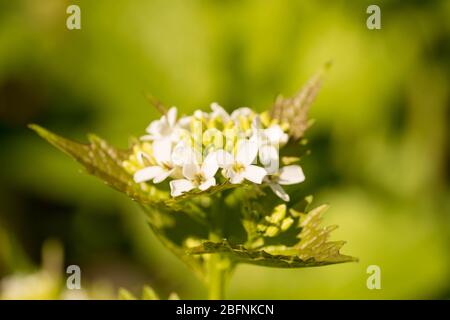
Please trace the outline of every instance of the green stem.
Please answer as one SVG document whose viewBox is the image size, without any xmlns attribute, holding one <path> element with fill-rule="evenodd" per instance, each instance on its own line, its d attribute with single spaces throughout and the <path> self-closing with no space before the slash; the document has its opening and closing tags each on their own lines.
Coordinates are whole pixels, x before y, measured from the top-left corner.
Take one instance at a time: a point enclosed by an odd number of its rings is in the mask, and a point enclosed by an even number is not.
<svg viewBox="0 0 450 320">
<path fill-rule="evenodd" d="M 219 253 L 209 254 L 208 266 L 207 264 L 208 272 L 208 298 L 211 300 L 223 300 L 225 297 L 225 287 L 228 276 L 229 275 L 230 263 L 228 259 L 225 255 Z M 223 199 L 218 195 L 214 200 L 212 205 L 210 218 L 211 228 L 209 239 L 214 242 L 218 242 L 222 241 L 222 234 L 225 222 L 225 216 L 222 211 Z"/>
<path fill-rule="evenodd" d="M 223 257 L 219 254 L 211 254 L 208 261 L 209 265 L 209 278 L 208 299 L 213 300 L 223 300 L 225 297 L 225 286 L 227 275 L 227 262 L 223 261 Z"/>
</svg>

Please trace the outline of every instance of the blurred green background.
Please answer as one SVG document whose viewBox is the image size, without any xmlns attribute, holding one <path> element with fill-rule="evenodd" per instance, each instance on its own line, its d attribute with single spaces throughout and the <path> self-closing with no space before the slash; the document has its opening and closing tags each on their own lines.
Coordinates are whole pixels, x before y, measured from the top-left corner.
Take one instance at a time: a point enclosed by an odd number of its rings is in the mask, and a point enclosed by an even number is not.
<svg viewBox="0 0 450 320">
<path fill-rule="evenodd" d="M 129 135 L 139 136 L 157 113 L 146 101 L 143 93 L 150 92 L 168 105 L 177 105 L 185 114 L 199 108 L 208 109 L 211 102 L 217 101 L 229 110 L 243 105 L 263 110 L 269 107 L 278 93 L 292 94 L 330 58 L 334 64 L 310 114 L 317 122 L 308 133 L 312 153 L 302 164 L 307 178 L 301 192 L 316 195 L 315 204 L 331 203 L 325 222 L 340 225 L 333 238 L 348 240 L 342 252 L 361 258 L 359 263 L 298 270 L 280 270 L 241 265 L 230 283 L 228 298 L 317 299 L 450 298 L 450 156 L 449 139 L 450 1 L 375 1 L 381 8 L 382 30 L 366 29 L 366 8 L 374 1 L 262 0 L 218 1 L 32 0 L 0 1 L 0 278 L 36 271 L 41 264 L 41 249 L 47 239 L 58 239 L 64 248 L 64 266 L 75 263 L 81 267 L 83 286 L 94 292 L 95 283 L 101 283 L 110 297 L 119 285 L 138 292 L 145 282 L 164 296 L 175 290 L 182 298 L 205 298 L 206 290 L 181 262 L 162 247 L 145 224 L 144 215 L 135 203 L 80 171 L 80 166 L 36 136 L 25 126 L 32 121 L 63 135 L 82 141 L 86 132 L 95 132 L 117 146 L 127 147 Z M 80 5 L 82 29 L 70 31 L 66 28 L 66 7 L 71 4 Z M 381 267 L 381 290 L 367 290 L 367 267 L 374 264 Z"/>
</svg>

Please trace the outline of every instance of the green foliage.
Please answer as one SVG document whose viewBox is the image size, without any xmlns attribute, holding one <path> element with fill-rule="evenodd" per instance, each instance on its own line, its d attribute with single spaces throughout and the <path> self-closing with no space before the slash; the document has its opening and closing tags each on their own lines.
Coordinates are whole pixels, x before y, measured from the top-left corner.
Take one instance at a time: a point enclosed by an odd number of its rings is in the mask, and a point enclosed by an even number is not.
<svg viewBox="0 0 450 320">
<path fill-rule="evenodd" d="M 223 184 L 205 192 L 192 192 L 182 197 L 174 199 L 166 199 L 148 186 L 144 189 L 133 181 L 132 177 L 122 168 L 121 161 L 126 160 L 127 151 L 118 150 L 110 146 L 103 140 L 93 135 L 89 135 L 90 144 L 82 144 L 63 138 L 33 124 L 32 129 L 49 142 L 70 155 L 84 166 L 89 173 L 102 179 L 105 183 L 127 195 L 142 205 L 148 215 L 151 227 L 166 245 L 179 255 L 183 255 L 183 248 L 189 240 L 204 241 L 199 245 L 188 249 L 187 253 L 195 255 L 217 253 L 228 253 L 234 263 L 249 263 L 263 266 L 291 268 L 317 266 L 353 261 L 354 258 L 340 254 L 339 250 L 344 242 L 329 242 L 328 237 L 334 227 L 320 228 L 319 223 L 326 206 L 321 206 L 309 212 L 297 210 L 303 205 L 299 204 L 287 209 L 285 204 L 269 207 L 261 205 L 261 198 L 271 198 L 259 190 L 249 190 L 247 186 L 242 186 L 247 192 L 229 190 L 230 185 Z M 214 214 L 219 215 L 227 215 L 229 210 L 236 210 L 242 204 L 242 215 L 237 217 L 248 234 L 242 243 L 231 243 L 227 238 L 221 242 L 205 241 L 212 226 L 207 212 L 221 206 L 228 209 Z M 204 203 L 195 196 L 210 196 L 215 204 Z M 238 237 L 232 229 L 227 235 L 234 242 Z M 273 244 L 276 239 L 290 244 L 291 245 Z M 227 197 L 215 196 L 218 192 L 228 192 Z M 232 217 L 229 222 L 235 222 L 236 217 Z M 308 198 L 305 202 L 309 203 L 312 199 Z M 295 234 L 289 231 L 295 229 Z"/>
<path fill-rule="evenodd" d="M 105 183 L 119 191 L 123 192 L 134 199 L 138 199 L 143 202 L 150 200 L 150 197 L 143 195 L 141 191 L 131 178 L 129 174 L 123 168 L 122 163 L 128 156 L 128 152 L 116 149 L 110 146 L 102 139 L 94 135 L 88 135 L 89 144 L 81 144 L 67 139 L 57 135 L 37 125 L 32 124 L 28 126 L 43 138 L 56 147 L 72 157 L 84 166 L 87 172 L 102 179 Z"/>
<path fill-rule="evenodd" d="M 18 257 L 23 239 L 38 243 L 47 229 L 72 230 L 71 235 L 79 242 L 79 232 L 89 227 L 99 231 L 83 242 L 84 253 L 96 246 L 99 238 L 130 242 L 132 248 L 119 257 L 140 268 L 159 269 L 171 280 L 158 282 L 161 289 L 176 282 L 185 287 L 186 297 L 199 297 L 198 282 L 187 280 L 182 266 L 158 248 L 153 237 L 145 238 L 148 227 L 121 229 L 108 226 L 94 217 L 110 210 L 109 220 L 117 218 L 129 224 L 137 224 L 143 219 L 133 211 L 133 204 L 109 191 L 74 170 L 74 164 L 36 141 L 36 137 L 21 130 L 24 123 L 35 121 L 69 137 L 94 128 L 113 145 L 121 143 L 129 133 L 136 134 L 158 111 L 148 108 L 141 90 L 156 92 L 163 101 L 183 107 L 185 114 L 215 99 L 229 108 L 238 105 L 269 106 L 275 92 L 292 92 L 314 66 L 331 57 L 336 62 L 312 111 L 320 122 L 306 135 L 314 145 L 313 154 L 300 160 L 311 180 L 296 195 L 320 192 L 320 197 L 333 205 L 326 219 L 342 226 L 338 234 L 352 246 L 342 250 L 359 256 L 364 262 L 379 264 L 383 269 L 384 290 L 370 291 L 363 284 L 366 280 L 365 263 L 320 269 L 289 271 L 252 267 L 240 268 L 233 289 L 233 298 L 357 299 L 450 297 L 448 276 L 450 251 L 448 237 L 450 224 L 448 164 L 448 99 L 450 54 L 444 40 L 450 38 L 450 1 L 412 1 L 380 2 L 384 15 L 393 23 L 378 33 L 364 28 L 365 9 L 360 2 L 328 2 L 324 11 L 324 1 L 212 1 L 208 2 L 168 1 L 120 1 L 111 6 L 110 1 L 75 1 L 89 13 L 89 26 L 81 32 L 62 33 L 64 10 L 60 1 L 40 1 L 38 11 L 35 1 L 2 1 L 1 73 L 2 164 L 1 227 L 11 240 L 0 239 L 0 277 L 31 265 L 25 254 L 38 255 L 37 244 Z M 56 220 L 47 206 L 36 206 L 29 193 L 40 202 L 71 205 L 77 217 L 94 211 L 93 217 L 76 224 L 65 214 Z M 66 253 L 70 260 L 82 258 L 71 246 Z M 94 264 L 102 261 L 102 257 L 90 255 L 83 260 Z M 102 251 L 124 249 L 110 242 Z M 419 21 L 421 27 L 409 32 Z"/>
<path fill-rule="evenodd" d="M 255 239 L 251 245 L 260 243 L 258 249 L 251 249 L 243 245 L 232 245 L 226 239 L 219 243 L 208 241 L 203 242 L 201 245 L 194 247 L 189 250 L 189 254 L 223 253 L 230 255 L 232 260 L 236 262 L 253 264 L 263 266 L 283 268 L 298 268 L 320 266 L 355 261 L 358 259 L 352 257 L 340 254 L 339 250 L 346 243 L 342 241 L 332 242 L 328 241 L 329 235 L 337 226 L 320 227 L 322 215 L 326 210 L 327 206 L 323 205 L 308 212 L 300 212 L 295 209 L 301 207 L 303 202 L 289 209 L 291 216 L 286 216 L 286 205 L 282 204 L 275 207 L 272 214 L 264 217 L 271 224 L 265 225 L 258 224 L 259 229 L 262 233 L 261 238 Z M 293 245 L 265 245 L 265 239 L 279 236 L 283 233 L 288 232 L 291 227 L 297 231 L 289 234 L 285 240 L 280 239 L 277 243 L 294 241 Z M 305 200 L 308 203 L 313 199 L 310 197 Z M 267 230 L 278 230 L 275 232 L 267 232 Z"/>
<path fill-rule="evenodd" d="M 321 227 L 320 223 L 327 206 L 320 206 L 308 212 L 307 208 L 313 197 L 307 197 L 302 201 L 289 207 L 272 193 L 266 194 L 267 185 L 221 183 L 205 191 L 192 191 L 172 199 L 162 183 L 157 188 L 149 183 L 135 183 L 133 177 L 125 168 L 124 161 L 128 159 L 133 150 L 133 146 L 128 150 L 118 150 L 97 136 L 88 135 L 89 144 L 81 144 L 56 135 L 37 125 L 30 125 L 30 128 L 56 147 L 68 154 L 84 166 L 88 173 L 98 177 L 108 185 L 125 194 L 141 205 L 147 215 L 149 225 L 163 244 L 179 257 L 201 278 L 207 282 L 222 282 L 223 276 L 240 263 L 245 263 L 268 267 L 285 268 L 299 268 L 320 266 L 355 261 L 355 258 L 340 254 L 340 250 L 345 241 L 329 241 L 329 235 L 337 226 Z M 306 143 L 302 136 L 311 123 L 307 119 L 307 112 L 321 82 L 321 72 L 294 97 L 288 99 L 278 98 L 272 110 L 273 116 L 280 121 L 288 121 L 292 129 L 290 134 L 294 142 L 289 146 L 300 157 L 302 151 L 295 141 L 300 140 L 301 146 Z M 222 284 L 213 283 L 211 297 L 222 297 Z M 142 296 L 149 299 L 158 299 L 152 288 L 145 287 Z M 121 290 L 119 294 L 122 299 L 132 299 L 135 297 L 126 290 Z M 281 161 L 288 163 L 300 161 L 299 157 L 291 157 Z"/>
<path fill-rule="evenodd" d="M 63 138 L 35 125 L 29 127 L 52 144 L 70 155 L 84 166 L 89 173 L 102 179 L 105 183 L 122 192 L 143 205 L 150 217 L 150 221 L 154 230 L 168 238 L 175 238 L 162 231 L 177 225 L 176 220 L 184 222 L 184 227 L 191 225 L 189 232 L 181 232 L 183 238 L 177 241 L 171 240 L 177 247 L 181 247 L 183 242 L 190 237 L 203 234 L 195 231 L 208 223 L 205 208 L 195 202 L 186 205 L 187 200 L 200 195 L 214 196 L 217 192 L 225 192 L 230 185 L 220 185 L 206 192 L 192 192 L 183 197 L 168 200 L 158 196 L 154 190 L 143 190 L 122 167 L 121 162 L 126 159 L 127 151 L 117 150 L 96 136 L 89 135 L 90 144 L 82 144 Z M 333 228 L 319 228 L 320 217 L 327 207 L 321 206 L 308 213 L 295 211 L 295 206 L 288 211 L 294 213 L 294 217 L 284 217 L 286 209 L 280 211 L 280 207 L 274 206 L 271 215 L 260 213 L 266 222 L 281 222 L 279 228 L 274 224 L 265 226 L 257 223 L 257 220 L 245 219 L 254 223 L 254 229 L 264 230 L 265 234 L 251 241 L 250 247 L 262 239 L 274 237 L 275 233 L 288 231 L 295 217 L 300 233 L 294 236 L 300 240 L 294 246 L 278 247 L 269 247 L 260 250 L 246 249 L 241 245 L 236 246 L 230 245 L 227 241 L 218 243 L 204 242 L 201 246 L 189 249 L 189 253 L 202 254 L 206 253 L 223 252 L 232 253 L 236 258 L 236 262 L 243 262 L 276 267 L 298 267 L 315 266 L 352 261 L 351 257 L 340 255 L 339 250 L 343 242 L 327 242 L 328 237 Z M 258 210 L 257 206 L 259 198 L 251 199 L 239 199 L 239 194 L 229 194 L 228 199 L 233 198 L 243 201 L 254 210 Z M 184 204 L 182 211 L 188 216 L 180 219 L 180 213 L 170 213 L 170 209 L 179 210 L 179 204 Z M 253 194 L 257 194 L 258 190 L 253 190 Z M 253 235 L 249 232 L 249 239 Z M 221 201 L 219 198 L 212 201 Z"/>
</svg>

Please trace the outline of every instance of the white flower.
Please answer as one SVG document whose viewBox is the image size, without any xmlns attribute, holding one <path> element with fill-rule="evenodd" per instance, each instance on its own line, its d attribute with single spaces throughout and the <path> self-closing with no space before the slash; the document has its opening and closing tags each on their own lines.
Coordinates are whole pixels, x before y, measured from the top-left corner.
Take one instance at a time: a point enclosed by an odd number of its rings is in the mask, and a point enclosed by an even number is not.
<svg viewBox="0 0 450 320">
<path fill-rule="evenodd" d="M 147 167 L 138 171 L 134 175 L 134 179 L 136 183 L 139 183 L 151 180 L 155 183 L 159 183 L 165 180 L 166 178 L 175 173 L 176 167 L 172 160 L 172 145 L 169 140 L 169 142 L 161 143 L 165 140 L 161 140 L 153 142 L 153 156 L 157 163 L 157 165 Z"/>
<path fill-rule="evenodd" d="M 172 140 L 173 135 L 175 134 L 177 122 L 177 111 L 176 107 L 173 107 L 168 110 L 166 114 L 162 116 L 159 120 L 152 121 L 146 130 L 149 135 L 142 136 L 140 140 L 146 141 L 151 140 L 149 141 L 154 141 L 170 139 Z"/>
<path fill-rule="evenodd" d="M 194 161 L 184 164 L 183 169 L 183 175 L 186 179 L 179 179 L 170 181 L 171 195 L 174 197 L 180 196 L 184 193 L 196 188 L 200 189 L 202 191 L 209 189 L 211 187 L 216 185 L 215 175 L 219 167 L 218 166 L 216 158 L 216 154 L 212 152 L 205 158 L 201 166 Z"/>
<path fill-rule="evenodd" d="M 191 145 L 190 143 L 185 140 L 181 140 L 181 141 L 177 143 L 172 152 L 171 159 L 172 163 L 177 166 L 182 167 L 186 164 L 189 163 L 201 161 L 201 151 L 199 150 L 194 150 Z"/>
<path fill-rule="evenodd" d="M 259 143 L 264 143 L 276 146 L 282 146 L 287 143 L 289 138 L 288 134 L 283 131 L 279 125 L 275 124 L 265 129 L 264 130 L 262 126 L 260 116 L 255 116 L 252 122 L 252 129 L 253 133 L 252 135 L 252 139 L 258 139 Z"/>
<path fill-rule="evenodd" d="M 274 175 L 269 178 L 265 179 L 272 190 L 278 197 L 285 201 L 289 201 L 290 199 L 289 195 L 285 192 L 281 185 L 290 185 L 300 183 L 304 181 L 305 177 L 303 172 L 300 166 L 296 165 L 289 165 L 281 168 L 277 175 Z"/>
<path fill-rule="evenodd" d="M 224 169 L 223 172 L 224 176 L 230 179 L 231 184 L 239 184 L 245 179 L 255 183 L 260 184 L 267 173 L 266 170 L 258 166 L 252 164 L 257 156 L 258 146 L 255 141 L 246 140 L 242 140 L 238 145 L 235 158 L 231 153 L 221 150 L 217 151 L 217 158 L 219 166 Z"/>
<path fill-rule="evenodd" d="M 222 174 L 232 184 L 239 184 L 246 180 L 260 185 L 264 180 L 278 196 L 287 201 L 289 197 L 280 185 L 292 184 L 301 182 L 305 179 L 300 166 L 289 166 L 279 169 L 279 148 L 288 142 L 288 136 L 279 125 L 275 124 L 268 127 L 262 125 L 259 115 L 249 108 L 245 107 L 237 109 L 230 114 L 217 103 L 212 103 L 210 113 L 197 110 L 191 115 L 182 117 L 177 120 L 177 110 L 174 106 L 158 120 L 152 122 L 147 129 L 147 134 L 140 139 L 151 141 L 151 149 L 135 150 L 133 161 L 142 169 L 134 171 L 134 180 L 138 183 L 149 181 L 159 183 L 170 177 L 171 195 L 175 197 L 196 188 L 206 190 L 217 183 L 215 176 L 220 166 Z M 215 119 L 220 120 L 225 124 L 222 131 L 215 127 Z M 202 153 L 209 154 L 202 162 Z M 255 165 L 258 156 L 259 165 Z"/>
<path fill-rule="evenodd" d="M 281 143 L 286 143 L 288 138 L 287 134 L 284 133 L 281 128 L 277 125 L 272 126 L 266 129 L 262 129 L 261 121 L 258 115 L 252 120 L 252 135 L 250 140 L 255 142 L 258 146 L 258 151 L 259 159 L 261 163 L 269 174 L 273 174 L 278 171 L 279 167 L 279 148 Z"/>
<path fill-rule="evenodd" d="M 281 146 L 287 143 L 289 137 L 287 133 L 284 132 L 279 125 L 275 124 L 263 130 L 265 135 L 269 140 L 271 144 L 275 145 L 279 145 Z"/>
</svg>

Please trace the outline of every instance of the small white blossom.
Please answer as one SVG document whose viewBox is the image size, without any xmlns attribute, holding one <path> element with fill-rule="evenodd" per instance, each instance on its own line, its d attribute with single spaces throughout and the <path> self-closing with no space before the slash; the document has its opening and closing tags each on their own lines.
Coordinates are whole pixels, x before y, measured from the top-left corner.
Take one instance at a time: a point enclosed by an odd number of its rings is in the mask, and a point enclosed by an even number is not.
<svg viewBox="0 0 450 320">
<path fill-rule="evenodd" d="M 304 180 L 303 172 L 299 166 L 288 166 L 279 170 L 279 148 L 288 142 L 288 136 L 279 125 L 275 124 L 266 127 L 261 124 L 260 115 L 249 108 L 245 107 L 237 109 L 230 114 L 217 103 L 212 103 L 210 113 L 197 110 L 190 115 L 180 117 L 177 121 L 177 110 L 174 106 L 158 120 L 152 122 L 147 129 L 147 135 L 141 137 L 141 141 L 149 141 L 145 148 L 137 148 L 133 155 L 123 163 L 129 173 L 133 174 L 135 182 L 140 183 L 150 181 L 154 183 L 159 183 L 170 177 L 171 196 L 175 197 L 196 188 L 200 190 L 206 190 L 215 185 L 218 168 L 222 168 L 221 173 L 231 184 L 239 184 L 246 180 L 253 183 L 260 184 L 264 181 L 272 188 L 277 195 L 287 201 L 289 198 L 280 185 L 298 183 Z M 215 120 L 222 122 L 223 126 L 216 126 Z M 202 154 L 208 155 L 202 162 Z"/>
<path fill-rule="evenodd" d="M 134 175 L 134 179 L 136 183 L 139 183 L 151 180 L 155 183 L 159 183 L 165 180 L 166 178 L 175 173 L 176 167 L 172 160 L 172 144 L 169 142 L 163 143 L 159 143 L 153 142 L 153 156 L 157 164 L 153 166 L 149 166 L 137 171 Z"/>
<path fill-rule="evenodd" d="M 170 139 L 171 141 L 176 131 L 177 119 L 177 111 L 176 107 L 173 107 L 168 110 L 166 114 L 162 116 L 159 120 L 152 121 L 146 130 L 149 135 L 142 136 L 140 140 L 147 141 L 154 141 Z"/>
<path fill-rule="evenodd" d="M 289 201 L 290 199 L 289 195 L 285 191 L 280 185 L 288 185 L 297 184 L 303 182 L 305 178 L 304 174 L 300 166 L 296 165 L 289 165 L 281 168 L 278 174 L 268 177 L 265 179 L 269 186 L 276 195 L 285 201 Z"/>
<path fill-rule="evenodd" d="M 275 173 L 279 167 L 279 147 L 287 142 L 288 138 L 288 134 L 284 133 L 280 126 L 276 125 L 273 125 L 266 129 L 263 129 L 261 123 L 259 116 L 256 116 L 252 122 L 252 135 L 250 139 L 251 141 L 255 141 L 257 143 L 259 151 L 258 153 L 260 162 L 265 168 L 268 173 L 271 174 Z"/>
<path fill-rule="evenodd" d="M 184 164 L 183 169 L 183 175 L 186 179 L 179 179 L 170 181 L 171 195 L 174 197 L 180 196 L 184 193 L 196 188 L 200 189 L 202 191 L 209 189 L 211 187 L 216 185 L 215 175 L 219 167 L 218 166 L 216 158 L 217 158 L 216 154 L 213 152 L 207 155 L 201 166 L 194 161 Z"/>
<path fill-rule="evenodd" d="M 252 132 L 253 130 L 252 138 L 257 139 L 261 142 L 266 143 L 277 146 L 282 146 L 286 144 L 289 138 L 288 134 L 284 132 L 278 124 L 274 124 L 265 129 L 264 130 L 262 126 L 260 116 L 255 116 L 252 122 Z"/>
<path fill-rule="evenodd" d="M 258 146 L 255 141 L 243 140 L 238 144 L 235 157 L 230 153 L 223 150 L 217 151 L 217 156 L 219 167 L 223 168 L 223 175 L 227 178 L 229 178 L 232 184 L 237 184 L 242 183 L 244 179 L 248 180 L 255 183 L 260 184 L 267 173 L 266 170 L 258 166 L 252 164 L 256 158 L 258 150 Z"/>
<path fill-rule="evenodd" d="M 178 142 L 173 149 L 171 156 L 171 160 L 173 164 L 182 168 L 185 164 L 195 162 L 199 162 L 201 159 L 201 154 L 198 152 L 201 150 L 197 150 L 197 152 L 193 149 L 189 143 L 184 140 L 181 140 L 183 141 Z"/>
<path fill-rule="evenodd" d="M 264 129 L 264 133 L 269 140 L 271 144 L 276 145 L 282 146 L 286 144 L 288 140 L 288 134 L 283 131 L 279 125 L 276 124 Z"/>
</svg>

